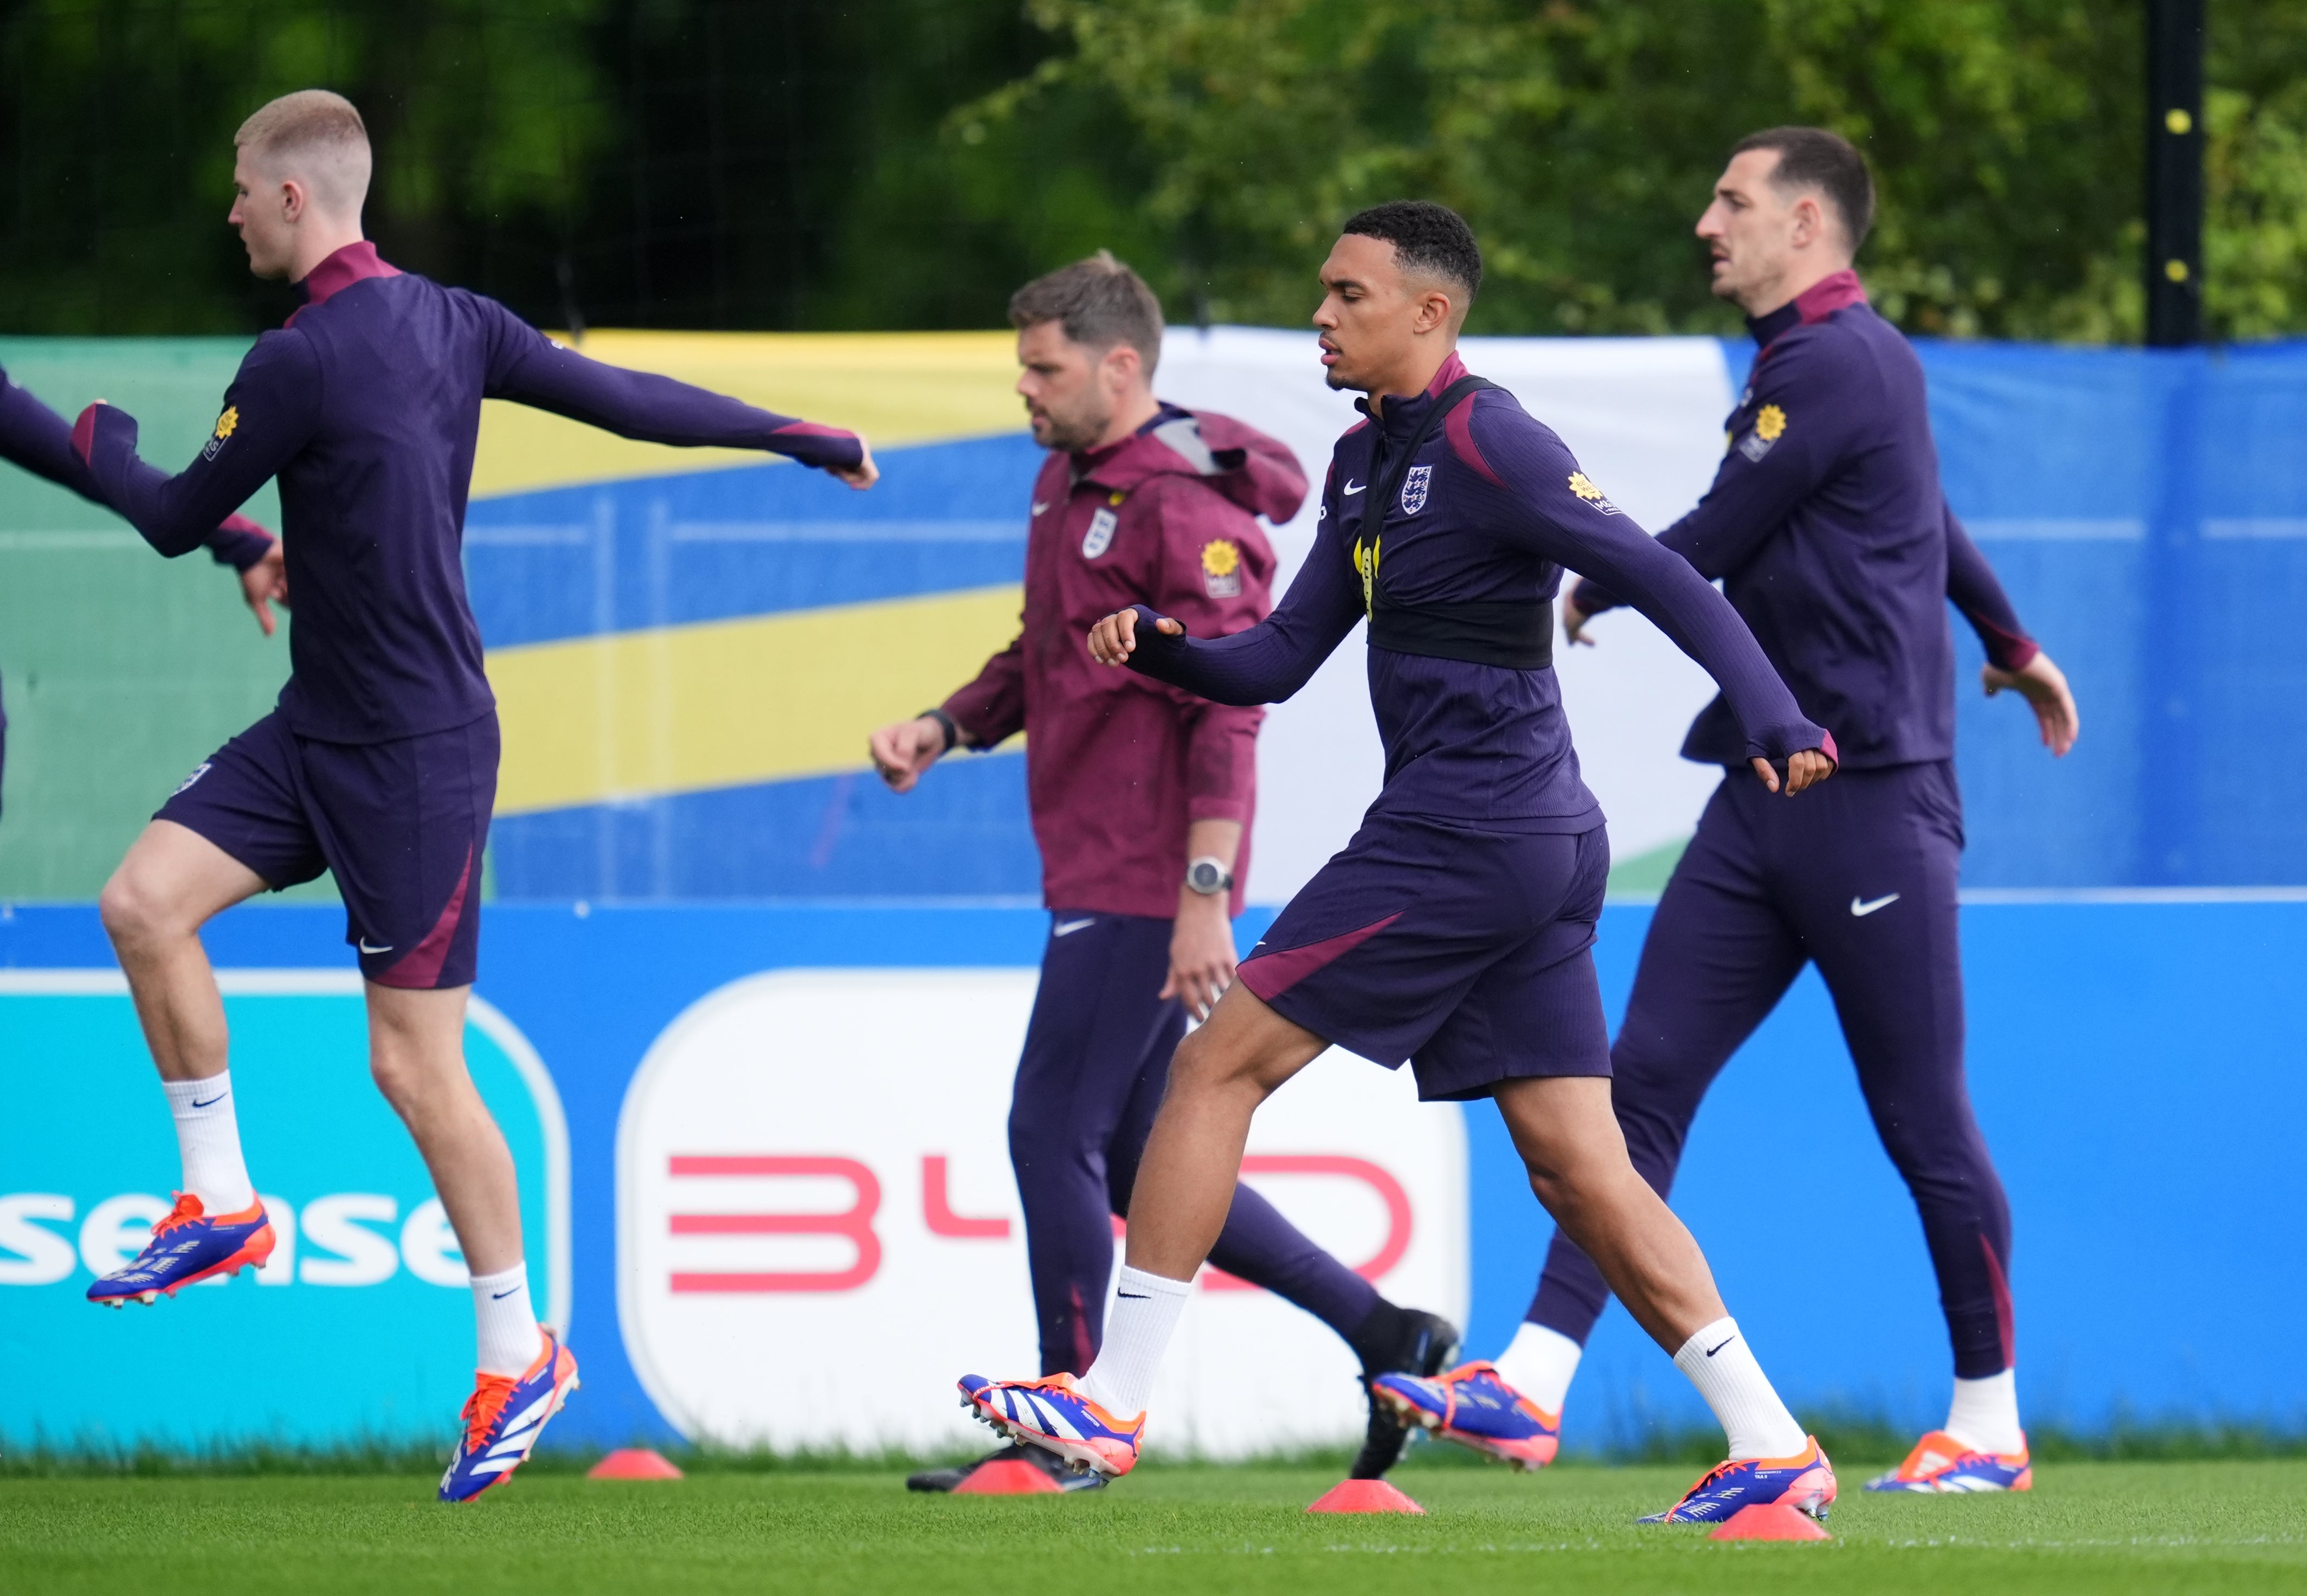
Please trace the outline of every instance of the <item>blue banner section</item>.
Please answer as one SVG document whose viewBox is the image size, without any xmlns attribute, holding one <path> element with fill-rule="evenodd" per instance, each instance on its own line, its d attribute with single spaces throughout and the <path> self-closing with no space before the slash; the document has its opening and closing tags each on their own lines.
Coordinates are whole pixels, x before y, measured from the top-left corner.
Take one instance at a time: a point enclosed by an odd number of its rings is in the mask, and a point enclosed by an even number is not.
<svg viewBox="0 0 2307 1596">
<path fill-rule="evenodd" d="M 871 493 L 857 493 L 822 472 L 782 463 L 530 492 L 476 501 L 468 511 L 465 555 L 474 607 L 486 645 L 493 649 L 588 635 L 911 596 L 1022 581 L 1028 494 L 1044 453 L 1024 433 L 893 449 L 877 457 L 884 475 Z"/>
<path fill-rule="evenodd" d="M 2097 1429 L 2121 1417 L 2307 1424 L 2307 1398 L 2288 1330 L 2307 1310 L 2289 1233 L 2307 1190 L 2294 1144 L 2307 1105 L 2296 1054 L 2307 1016 L 2296 973 L 2307 961 L 2307 901 L 1991 904 L 1965 911 L 1973 1091 L 2013 1201 L 2021 1392 L 2033 1420 Z M 8 1440 L 274 1434 L 295 1439 L 448 1433 L 467 1383 L 468 1307 L 450 1276 L 422 1171 L 364 1078 L 356 999 L 281 991 L 236 974 L 235 1070 L 256 1184 L 297 1207 L 306 1235 L 293 1289 L 238 1281 L 146 1310 L 106 1315 L 80 1302 L 88 1249 L 135 1217 L 122 1207 L 89 1233 L 95 1207 L 127 1193 L 165 1194 L 177 1171 L 167 1121 L 124 998 L 36 994 L 59 971 L 105 971 L 110 960 L 93 908 L 13 909 L 0 917 L 0 1064 L 12 1093 L 0 1176 L 0 1349 L 24 1377 L 0 1389 L 0 1431 Z M 554 1433 L 564 1443 L 670 1438 L 628 1361 L 618 1300 L 616 1137 L 632 1072 L 668 1025 L 699 998 L 741 976 L 787 967 L 1022 966 L 1038 959 L 1048 921 L 1030 909 L 898 905 L 492 907 L 479 991 L 503 1024 L 476 1027 L 467 1052 L 532 1183 L 551 1154 L 544 1102 L 556 1097 L 568 1125 L 570 1336 L 586 1383 Z M 1950 1361 L 1914 1211 L 1874 1139 L 1826 998 L 1807 976 L 1726 1073 L 1698 1121 L 1675 1200 L 1707 1248 L 1728 1301 L 1799 1412 L 1850 1406 L 1919 1429 L 1942 1418 Z M 1491 1110 L 1468 1104 L 1473 1223 L 1469 1353 L 1495 1354 L 1520 1319 L 1549 1231 Z M 1662 1356 L 1614 1308 L 1598 1334 L 1571 1405 L 1571 1444 L 1626 1439 L 1654 1422 L 1703 1424 L 1704 1413 Z M 275 906 L 233 911 L 208 932 L 212 957 L 227 972 L 348 971 L 335 911 Z M 1612 1011 L 1622 1006 L 1649 910 L 1606 910 L 1599 957 Z M 543 1060 L 554 1091 L 537 1094 L 511 1060 L 523 1048 Z M 192 1351 L 203 1375 L 195 1397 L 167 1374 Z M 760 1355 L 837 1360 L 838 1347 L 764 1349 Z M 1027 1316 L 1023 1298 L 973 1310 Z M 936 1037 L 922 1038 L 922 1069 L 938 1068 Z"/>
<path fill-rule="evenodd" d="M 495 889 L 502 898 L 699 899 L 774 893 L 811 897 L 972 897 L 1040 900 L 1042 864 L 1028 818 L 1024 754 L 1008 751 L 941 760 L 931 778 L 903 796 L 863 772 L 798 779 L 630 802 L 498 818 L 493 824 L 490 849 Z"/>
</svg>

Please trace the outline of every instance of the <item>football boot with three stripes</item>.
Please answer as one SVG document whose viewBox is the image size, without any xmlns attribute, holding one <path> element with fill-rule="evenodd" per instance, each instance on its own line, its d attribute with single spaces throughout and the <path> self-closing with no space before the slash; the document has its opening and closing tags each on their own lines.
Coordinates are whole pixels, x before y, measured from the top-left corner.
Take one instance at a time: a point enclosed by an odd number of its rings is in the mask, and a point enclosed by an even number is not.
<svg viewBox="0 0 2307 1596">
<path fill-rule="evenodd" d="M 964 1376 L 958 1383 L 963 1405 L 1007 1439 L 1052 1453 L 1068 1463 L 1112 1479 L 1128 1473 L 1137 1460 L 1145 1426 L 1144 1413 L 1126 1420 L 1109 1413 L 1083 1393 L 1073 1376 L 1062 1373 L 1031 1381 L 995 1381 L 973 1375 Z"/>
<path fill-rule="evenodd" d="M 236 1214 L 208 1215 L 199 1197 L 179 1191 L 173 1210 L 154 1224 L 151 1238 L 133 1261 L 98 1279 L 85 1292 L 88 1301 L 118 1309 L 133 1299 L 150 1306 L 160 1295 L 172 1297 L 181 1289 L 217 1277 L 236 1274 L 244 1266 L 263 1267 L 274 1250 L 276 1237 L 261 1200 Z"/>
<path fill-rule="evenodd" d="M 1547 1414 L 1505 1381 L 1490 1363 L 1478 1360 L 1429 1379 L 1400 1374 L 1383 1375 L 1372 1382 L 1373 1398 L 1388 1405 L 1405 1424 L 1419 1426 L 1436 1436 L 1528 1472 L 1552 1463 L 1559 1446 L 1559 1416 Z"/>
<path fill-rule="evenodd" d="M 1824 1520 L 1838 1491 L 1831 1463 L 1814 1437 L 1805 1438 L 1805 1446 L 1792 1457 L 1728 1460 L 1709 1472 L 1670 1509 L 1639 1519 L 1642 1523 L 1722 1523 L 1745 1507 L 1783 1504 L 1817 1520 Z"/>
<path fill-rule="evenodd" d="M 540 1326 L 544 1348 L 527 1371 L 518 1377 L 481 1373 L 475 1391 L 462 1411 L 463 1431 L 439 1487 L 439 1499 L 445 1503 L 467 1502 L 510 1476 L 529 1456 L 545 1428 L 579 1384 L 577 1361 L 549 1327 Z"/>
</svg>

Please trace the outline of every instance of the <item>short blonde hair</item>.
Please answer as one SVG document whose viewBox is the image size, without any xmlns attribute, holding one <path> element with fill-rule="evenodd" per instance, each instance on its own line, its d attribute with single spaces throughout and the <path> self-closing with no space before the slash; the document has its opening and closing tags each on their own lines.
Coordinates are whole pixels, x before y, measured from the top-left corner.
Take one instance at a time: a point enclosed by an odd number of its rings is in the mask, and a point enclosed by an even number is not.
<svg viewBox="0 0 2307 1596">
<path fill-rule="evenodd" d="M 245 120 L 236 134 L 236 147 L 269 167 L 304 180 L 323 210 L 357 213 L 364 199 L 372 171 L 372 157 L 364 124 L 356 108 L 345 98 L 325 90 L 305 90 L 273 99 Z"/>
</svg>

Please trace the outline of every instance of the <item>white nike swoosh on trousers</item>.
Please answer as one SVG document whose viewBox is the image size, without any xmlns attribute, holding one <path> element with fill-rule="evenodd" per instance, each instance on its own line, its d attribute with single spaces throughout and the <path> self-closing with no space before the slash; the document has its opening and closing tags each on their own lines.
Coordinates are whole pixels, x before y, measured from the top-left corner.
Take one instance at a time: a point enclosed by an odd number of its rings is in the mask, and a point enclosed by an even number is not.
<svg viewBox="0 0 2307 1596">
<path fill-rule="evenodd" d="M 1367 484 L 1354 484 L 1351 482 L 1342 488 L 1342 492 L 1344 496 L 1353 496 L 1366 490 Z"/>
<path fill-rule="evenodd" d="M 1855 895 L 1850 905 L 1850 913 L 1855 917 L 1865 917 L 1898 900 L 1901 895 L 1895 892 L 1871 901 L 1863 901 Z"/>
<path fill-rule="evenodd" d="M 373 956 L 392 951 L 392 944 L 381 947 L 371 947 L 364 937 L 356 943 L 358 953 Z"/>
<path fill-rule="evenodd" d="M 1093 917 L 1056 924 L 1053 928 L 1052 936 L 1060 938 L 1067 936 L 1094 924 L 1095 921 Z"/>
</svg>

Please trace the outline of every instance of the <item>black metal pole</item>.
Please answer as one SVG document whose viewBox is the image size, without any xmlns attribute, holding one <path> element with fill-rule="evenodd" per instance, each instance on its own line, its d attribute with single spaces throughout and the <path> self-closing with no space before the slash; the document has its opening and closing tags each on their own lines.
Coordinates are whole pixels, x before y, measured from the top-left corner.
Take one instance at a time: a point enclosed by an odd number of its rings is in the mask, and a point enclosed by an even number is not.
<svg viewBox="0 0 2307 1596">
<path fill-rule="evenodd" d="M 2148 159 L 2147 167 L 2148 237 L 2145 267 L 2148 345 L 2165 348 L 2192 345 L 2201 341 L 2202 241 L 2204 175 L 2202 114 L 2205 0 L 2147 0 Z"/>
</svg>

